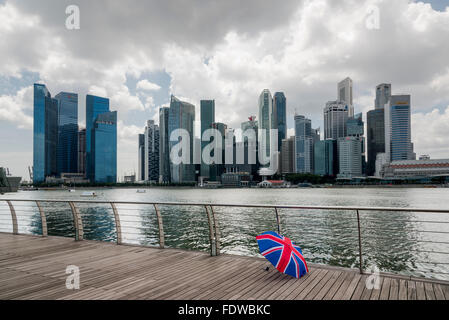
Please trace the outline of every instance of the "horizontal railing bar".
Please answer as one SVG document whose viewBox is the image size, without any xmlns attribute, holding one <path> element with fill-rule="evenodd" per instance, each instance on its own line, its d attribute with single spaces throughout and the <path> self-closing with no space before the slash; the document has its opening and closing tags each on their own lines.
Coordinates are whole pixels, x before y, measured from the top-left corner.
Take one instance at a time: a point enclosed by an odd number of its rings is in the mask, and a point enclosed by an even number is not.
<svg viewBox="0 0 449 320">
<path fill-rule="evenodd" d="M 108 204 L 112 202 L 116 204 L 154 205 L 177 206 L 202 206 L 225 207 L 255 208 L 280 209 L 294 209 L 327 210 L 331 210 L 354 211 L 358 210 L 363 211 L 381 211 L 404 212 L 415 212 L 438 213 L 449 213 L 449 209 L 437 209 L 415 208 L 405 208 L 383 207 L 356 207 L 350 206 L 346 207 L 342 206 L 309 206 L 287 205 L 272 205 L 250 204 L 234 204 L 212 203 L 193 203 L 171 202 L 141 202 L 119 201 L 114 201 L 98 200 L 94 201 L 90 200 L 61 200 L 39 199 L 28 200 L 20 199 L 0 199 L 0 201 L 32 201 L 60 203 L 64 203 L 73 202 L 73 203 Z"/>
</svg>

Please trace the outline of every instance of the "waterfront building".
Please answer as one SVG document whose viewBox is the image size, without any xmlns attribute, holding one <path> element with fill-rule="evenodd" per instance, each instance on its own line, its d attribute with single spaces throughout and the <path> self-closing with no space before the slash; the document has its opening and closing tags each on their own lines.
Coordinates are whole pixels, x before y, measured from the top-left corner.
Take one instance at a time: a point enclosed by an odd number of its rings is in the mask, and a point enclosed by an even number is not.
<svg viewBox="0 0 449 320">
<path fill-rule="evenodd" d="M 78 95 L 74 93 L 61 92 L 54 97 L 58 102 L 58 132 L 57 155 L 57 171 L 58 175 L 65 173 L 78 173 Z"/>
<path fill-rule="evenodd" d="M 281 174 L 283 175 L 288 174 L 295 173 L 296 169 L 296 163 L 295 140 L 295 136 L 293 136 L 287 139 L 283 139 L 282 143 L 281 156 L 281 162 L 280 160 L 281 166 Z"/>
<path fill-rule="evenodd" d="M 385 151 L 388 161 L 409 160 L 414 159 L 413 145 L 411 141 L 411 99 L 410 95 L 392 95 L 386 108 L 384 113 L 385 123 Z"/>
<path fill-rule="evenodd" d="M 159 159 L 159 175 L 160 173 L 159 182 L 162 183 L 168 183 L 171 181 L 170 166 L 170 160 L 169 137 L 169 113 L 170 109 L 167 107 L 162 107 L 159 111 L 159 150 L 160 154 Z"/>
<path fill-rule="evenodd" d="M 145 134 L 139 134 L 138 137 L 138 166 L 137 181 L 145 181 Z M 158 176 L 158 180 L 159 182 L 159 178 Z M 158 165 L 159 167 L 159 162 Z"/>
<path fill-rule="evenodd" d="M 261 148 L 259 152 L 263 152 L 264 158 L 270 159 L 271 153 L 270 130 L 272 129 L 273 107 L 273 102 L 271 94 L 268 89 L 264 89 L 259 97 L 259 123 L 258 128 L 260 129 L 258 138 L 260 143 L 265 143 L 262 150 Z M 262 139 L 262 135 L 265 137 Z"/>
<path fill-rule="evenodd" d="M 169 160 L 171 182 L 176 183 L 184 183 L 195 182 L 195 165 L 193 162 L 194 129 L 195 111 L 195 106 L 189 103 L 181 101 L 172 95 L 171 97 L 168 120 L 168 130 L 169 148 L 167 151 L 169 156 L 172 148 L 179 143 L 178 140 L 174 141 L 170 141 L 170 137 L 173 132 L 178 129 L 182 129 L 187 131 L 189 135 L 189 141 L 188 145 L 189 151 L 189 156 L 188 163 L 175 164 Z"/>
<path fill-rule="evenodd" d="M 361 177 L 363 172 L 362 163 L 362 138 L 353 136 L 351 137 L 338 138 L 338 147 L 339 171 L 338 178 L 349 179 L 356 177 Z"/>
<path fill-rule="evenodd" d="M 256 120 L 256 116 L 250 116 L 248 119 L 248 121 L 242 123 L 241 125 L 241 129 L 243 133 L 247 130 L 254 130 L 256 135 L 256 140 L 258 136 L 258 121 Z"/>
<path fill-rule="evenodd" d="M 314 174 L 324 176 L 336 176 L 338 173 L 338 166 L 339 160 L 337 154 L 337 140 L 327 139 L 329 140 L 325 140 L 319 141 L 314 144 Z"/>
<path fill-rule="evenodd" d="M 416 178 L 445 176 L 449 176 L 449 159 L 428 159 L 424 160 L 406 160 L 392 161 L 384 165 L 381 171 L 380 176 L 386 179 L 393 179 Z"/>
<path fill-rule="evenodd" d="M 391 96 L 391 84 L 379 84 L 376 88 L 376 89 L 375 110 L 384 109 L 386 104 L 388 103 Z"/>
<path fill-rule="evenodd" d="M 338 83 L 337 88 L 338 86 L 338 100 L 345 103 L 348 107 L 348 117 L 352 117 L 354 116 L 353 95 L 353 82 L 349 77 L 345 79 Z"/>
<path fill-rule="evenodd" d="M 212 123 L 212 128 L 218 130 L 221 135 L 221 149 L 220 146 L 220 142 L 216 141 L 214 151 L 220 154 L 219 158 L 221 163 L 214 163 L 209 166 L 209 180 L 212 181 L 216 181 L 216 182 L 220 181 L 221 177 L 225 170 L 225 140 L 228 133 L 228 127 L 226 124 L 217 122 Z M 211 154 L 211 156 L 215 156 L 215 154 Z M 235 157 L 235 152 L 234 155 Z"/>
<path fill-rule="evenodd" d="M 337 140 L 339 138 L 346 137 L 347 135 L 348 107 L 346 103 L 339 101 L 328 101 L 324 110 L 324 140 L 331 139 Z"/>
<path fill-rule="evenodd" d="M 144 163 L 145 175 L 144 180 L 150 182 L 158 182 L 159 178 L 159 159 L 160 139 L 160 135 L 159 126 L 154 124 L 154 120 L 148 120 L 145 128 L 144 139 Z"/>
<path fill-rule="evenodd" d="M 287 127 L 287 119 L 286 102 L 286 98 L 283 92 L 275 92 L 273 99 L 273 129 L 278 129 L 278 151 L 282 151 L 282 140 L 286 139 Z"/>
<path fill-rule="evenodd" d="M 363 120 L 362 113 L 358 113 L 353 117 L 349 118 L 347 122 L 347 136 L 352 137 L 357 137 L 359 138 L 361 143 L 362 165 L 362 174 L 366 174 L 366 162 L 365 145 L 364 128 L 364 124 Z"/>
<path fill-rule="evenodd" d="M 312 135 L 311 120 L 306 118 L 301 115 L 297 115 L 294 117 L 295 123 L 295 173 L 313 173 L 313 140 Z"/>
<path fill-rule="evenodd" d="M 95 182 L 95 163 L 93 155 L 93 139 L 94 125 L 97 118 L 100 114 L 104 113 L 109 112 L 109 99 L 91 95 L 87 95 L 86 98 L 86 176 L 91 182 Z"/>
<path fill-rule="evenodd" d="M 78 131 L 78 173 L 82 174 L 84 178 L 86 175 L 86 129 L 84 128 Z"/>
<path fill-rule="evenodd" d="M 385 153 L 385 129 L 384 108 L 372 110 L 367 113 L 367 152 L 368 156 L 367 171 L 367 176 L 373 176 L 376 171 L 376 161 L 378 153 Z"/>
<path fill-rule="evenodd" d="M 98 114 L 93 124 L 92 132 L 91 151 L 91 174 L 93 178 L 90 181 L 101 183 L 117 183 L 117 111 L 113 111 L 111 112 L 106 112 Z"/>
<path fill-rule="evenodd" d="M 316 128 L 318 129 L 311 129 L 312 137 L 314 143 L 319 142 L 321 139 L 321 135 L 320 128 Z"/>
<path fill-rule="evenodd" d="M 201 155 L 204 149 L 210 142 L 202 141 L 202 138 L 205 131 L 212 128 L 212 124 L 215 123 L 215 100 L 201 100 L 200 103 L 201 127 Z M 201 156 L 201 169 L 200 175 L 204 178 L 209 179 L 210 177 L 210 166 L 205 164 Z"/>
<path fill-rule="evenodd" d="M 52 98 L 50 93 L 45 85 L 41 84 L 34 84 L 33 107 L 33 183 L 39 183 L 44 182 L 47 176 L 57 176 L 57 153 L 58 131 L 58 101 Z"/>
</svg>

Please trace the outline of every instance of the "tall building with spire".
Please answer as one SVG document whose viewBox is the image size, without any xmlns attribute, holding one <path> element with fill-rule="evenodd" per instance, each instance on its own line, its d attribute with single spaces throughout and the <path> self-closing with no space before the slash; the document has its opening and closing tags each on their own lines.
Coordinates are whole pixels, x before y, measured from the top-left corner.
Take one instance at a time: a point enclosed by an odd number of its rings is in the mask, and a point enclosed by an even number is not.
<svg viewBox="0 0 449 320">
<path fill-rule="evenodd" d="M 345 102 L 348 107 L 348 116 L 353 118 L 354 114 L 353 93 L 353 82 L 351 78 L 347 77 L 347 78 L 338 83 L 338 100 L 341 102 Z"/>
</svg>

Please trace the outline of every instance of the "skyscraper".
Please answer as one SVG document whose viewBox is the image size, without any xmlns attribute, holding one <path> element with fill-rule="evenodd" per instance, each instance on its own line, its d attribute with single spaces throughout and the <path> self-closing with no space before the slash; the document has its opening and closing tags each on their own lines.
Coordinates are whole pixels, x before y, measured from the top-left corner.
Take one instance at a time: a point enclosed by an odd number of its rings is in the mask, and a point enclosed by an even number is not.
<svg viewBox="0 0 449 320">
<path fill-rule="evenodd" d="M 349 178 L 349 179 L 362 176 L 362 145 L 360 137 L 351 136 L 351 137 L 338 138 L 338 148 L 339 168 L 339 172 L 338 177 L 341 178 Z"/>
<path fill-rule="evenodd" d="M 411 99 L 410 95 L 392 95 L 385 111 L 385 148 L 387 161 L 406 160 L 412 160 L 414 156 L 413 147 L 411 140 Z"/>
<path fill-rule="evenodd" d="M 76 173 L 78 170 L 78 95 L 74 93 L 62 92 L 55 96 L 55 97 L 58 102 L 58 135 L 57 158 L 57 171 L 59 175 L 63 173 Z"/>
<path fill-rule="evenodd" d="M 201 126 L 201 138 L 202 140 L 203 135 L 205 131 L 212 128 L 212 125 L 215 121 L 215 100 L 200 100 Z M 210 174 L 210 166 L 204 163 L 201 157 L 201 176 L 209 178 Z M 203 150 L 210 142 L 205 141 L 201 141 L 201 156 L 202 154 Z"/>
<path fill-rule="evenodd" d="M 345 103 L 348 107 L 348 114 L 349 118 L 354 116 L 353 95 L 353 82 L 349 77 L 345 79 L 338 83 L 338 100 Z"/>
<path fill-rule="evenodd" d="M 214 163 L 209 166 L 209 170 L 210 174 L 209 175 L 210 181 L 220 181 L 222 175 L 225 169 L 225 141 L 228 129 L 228 127 L 225 123 L 216 122 L 212 124 L 212 128 L 213 128 L 219 131 L 221 135 L 221 151 L 217 140 L 215 146 L 215 151 L 221 155 L 220 160 L 221 163 Z"/>
<path fill-rule="evenodd" d="M 103 183 L 117 183 L 117 111 L 105 112 L 98 115 L 93 124 L 91 135 L 92 139 L 91 144 L 91 173 L 93 177 L 91 181 Z"/>
<path fill-rule="evenodd" d="M 385 106 L 388 102 L 391 96 L 391 84 L 379 84 L 376 88 L 375 111 L 376 110 L 380 109 L 384 109 Z"/>
<path fill-rule="evenodd" d="M 331 101 L 326 103 L 326 106 L 324 110 L 324 140 L 331 139 L 337 140 L 339 138 L 348 136 L 347 135 L 348 106 L 344 103 L 339 101 Z"/>
<path fill-rule="evenodd" d="M 170 109 L 167 107 L 162 107 L 159 111 L 159 125 L 160 135 L 159 150 L 160 154 L 159 161 L 159 175 L 160 173 L 159 182 L 162 183 L 168 183 L 171 181 L 170 166 L 170 159 L 169 136 L 169 113 Z"/>
<path fill-rule="evenodd" d="M 265 143 L 264 150 L 260 149 L 260 152 L 263 152 L 264 158 L 270 159 L 271 154 L 270 149 L 271 151 L 270 140 L 270 131 L 272 128 L 273 106 L 273 102 L 271 94 L 268 89 L 264 89 L 262 93 L 260 94 L 259 99 L 259 127 L 258 125 L 259 131 L 259 143 Z"/>
<path fill-rule="evenodd" d="M 139 134 L 138 137 L 138 174 L 137 181 L 145 181 L 145 134 Z M 159 167 L 159 162 L 158 165 Z M 159 181 L 159 176 L 158 179 Z"/>
<path fill-rule="evenodd" d="M 311 120 L 306 118 L 301 115 L 296 115 L 294 119 L 295 121 L 295 160 L 295 172 L 300 173 L 313 173 L 313 140 L 312 135 Z"/>
<path fill-rule="evenodd" d="M 282 149 L 282 140 L 286 138 L 287 128 L 287 123 L 286 102 L 286 98 L 283 92 L 275 92 L 273 99 L 273 106 L 274 124 L 273 128 L 278 130 L 278 150 L 281 151 Z"/>
<path fill-rule="evenodd" d="M 367 113 L 367 151 L 368 155 L 367 174 L 369 176 L 374 176 L 376 169 L 376 162 L 377 154 L 381 153 L 385 153 L 385 129 L 384 108 L 372 110 Z"/>
<path fill-rule="evenodd" d="M 339 160 L 337 156 L 337 140 L 328 139 L 317 142 L 314 145 L 314 172 L 316 175 L 327 176 L 336 176 L 338 173 L 338 164 Z"/>
<path fill-rule="evenodd" d="M 145 160 L 145 181 L 153 182 L 157 182 L 159 179 L 159 152 L 160 134 L 159 127 L 154 124 L 154 120 L 148 120 L 145 130 L 144 152 Z"/>
<path fill-rule="evenodd" d="M 281 153 L 281 172 L 283 175 L 293 173 L 295 173 L 296 162 L 295 143 L 295 138 L 294 136 L 287 139 L 283 139 Z"/>
<path fill-rule="evenodd" d="M 85 177 L 86 173 L 86 129 L 84 128 L 78 131 L 78 173 L 82 173 Z"/>
<path fill-rule="evenodd" d="M 180 100 L 173 96 L 171 96 L 168 124 L 168 132 L 169 140 L 171 135 L 175 130 L 180 129 L 186 130 L 189 135 L 189 163 L 174 164 L 170 158 L 170 166 L 171 182 L 176 183 L 195 182 L 195 166 L 193 162 L 194 129 L 195 111 L 195 106 L 189 103 Z M 169 141 L 169 153 L 173 147 L 179 143 L 178 141 Z"/>
<path fill-rule="evenodd" d="M 92 144 L 93 138 L 93 131 L 95 122 L 98 116 L 103 113 L 109 112 L 109 99 L 95 96 L 91 95 L 87 95 L 86 98 L 86 176 L 91 182 L 95 182 L 95 168 L 94 166 L 95 162 L 92 154 L 93 148 Z"/>
<path fill-rule="evenodd" d="M 34 120 L 33 129 L 33 183 L 39 183 L 44 182 L 47 176 L 57 176 L 57 153 L 58 131 L 58 101 L 52 98 L 50 93 L 44 84 L 34 84 L 33 113 Z"/>
</svg>

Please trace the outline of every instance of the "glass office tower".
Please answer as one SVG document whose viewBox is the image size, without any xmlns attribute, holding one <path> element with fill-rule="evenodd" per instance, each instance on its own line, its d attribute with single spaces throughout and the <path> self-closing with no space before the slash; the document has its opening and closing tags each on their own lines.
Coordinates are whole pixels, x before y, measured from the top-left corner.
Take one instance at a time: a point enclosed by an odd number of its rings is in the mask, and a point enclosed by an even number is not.
<svg viewBox="0 0 449 320">
<path fill-rule="evenodd" d="M 62 92 L 55 96 L 58 102 L 58 135 L 57 158 L 57 171 L 59 175 L 63 173 L 74 173 L 78 172 L 78 94 L 73 93 Z"/>
<path fill-rule="evenodd" d="M 384 108 L 380 109 L 372 110 L 367 113 L 367 151 L 368 155 L 367 174 L 368 176 L 372 176 L 375 174 L 376 166 L 376 162 L 377 154 L 385 152 L 385 131 L 384 112 Z"/>
<path fill-rule="evenodd" d="M 195 182 L 195 166 L 193 162 L 194 126 L 195 114 L 195 106 L 189 103 L 181 101 L 172 95 L 170 105 L 168 121 L 168 139 L 170 139 L 172 132 L 178 129 L 183 129 L 187 131 L 189 135 L 189 150 L 190 152 L 189 163 L 175 164 L 170 160 L 170 167 L 171 183 L 178 183 Z M 168 156 L 170 156 L 170 150 L 180 142 L 177 141 L 169 141 L 169 145 Z"/>
<path fill-rule="evenodd" d="M 171 181 L 170 168 L 170 160 L 169 137 L 169 113 L 170 109 L 168 107 L 164 107 L 159 109 L 159 120 L 160 140 L 159 149 L 160 153 L 159 162 L 159 175 L 160 173 L 159 182 L 162 183 L 168 183 Z"/>
<path fill-rule="evenodd" d="M 95 122 L 98 115 L 104 113 L 109 112 L 109 99 L 95 96 L 91 95 L 87 95 L 86 98 L 86 175 L 89 180 L 94 183 L 95 176 L 94 159 L 92 155 L 92 151 L 93 131 Z"/>
<path fill-rule="evenodd" d="M 390 156 L 388 157 L 390 161 L 403 160 L 409 160 L 413 159 L 413 145 L 411 141 L 411 100 L 410 95 L 394 95 L 390 97 L 390 102 L 386 111 L 385 119 L 386 145 L 386 151 Z"/>
<path fill-rule="evenodd" d="M 145 127 L 144 142 L 145 179 L 143 180 L 150 182 L 158 182 L 159 178 L 159 161 L 160 151 L 160 133 L 159 126 L 154 124 L 154 120 L 147 120 L 147 126 Z"/>
<path fill-rule="evenodd" d="M 44 84 L 34 84 L 33 111 L 33 183 L 39 183 L 44 182 L 46 177 L 51 176 L 56 176 L 57 172 L 57 164 L 56 160 L 58 133 L 58 101 L 50 97 L 52 96 Z"/>
<path fill-rule="evenodd" d="M 296 115 L 294 119 L 295 121 L 295 148 L 296 156 L 295 155 L 296 164 L 295 169 L 296 173 L 313 173 L 313 140 L 312 135 L 311 120 L 306 118 L 301 115 Z"/>
<path fill-rule="evenodd" d="M 273 102 L 271 94 L 268 89 L 264 89 L 259 98 L 259 136 L 258 140 L 261 145 L 265 141 L 264 149 L 260 148 L 259 151 L 264 153 L 264 158 L 270 159 L 271 154 L 270 149 L 271 149 L 270 142 L 270 131 L 272 128 L 273 106 Z M 265 139 L 262 139 L 262 135 L 264 135 Z"/>
<path fill-rule="evenodd" d="M 117 111 L 107 112 L 99 114 L 94 121 L 92 131 L 91 151 L 92 163 L 91 173 L 93 174 L 93 181 L 103 183 L 117 183 Z"/>
<path fill-rule="evenodd" d="M 206 178 L 210 178 L 210 166 L 203 163 L 202 156 L 203 149 L 211 142 L 203 141 L 202 142 L 202 138 L 205 131 L 212 128 L 212 125 L 215 121 L 215 100 L 200 100 L 201 126 L 201 176 Z"/>
<path fill-rule="evenodd" d="M 274 128 L 278 129 L 278 150 L 281 151 L 282 149 L 282 140 L 286 139 L 287 127 L 286 101 L 286 98 L 283 92 L 275 92 L 273 100 L 273 112 L 275 119 L 275 124 Z"/>
<path fill-rule="evenodd" d="M 328 140 L 323 140 L 315 143 L 314 148 L 314 172 L 316 175 L 327 176 L 336 176 L 338 172 L 338 167 L 337 146 L 337 141 L 330 139 Z"/>
<path fill-rule="evenodd" d="M 143 134 L 139 134 L 138 137 L 138 176 L 137 180 L 140 181 L 145 181 L 145 135 Z"/>
<path fill-rule="evenodd" d="M 348 136 L 347 135 L 348 106 L 346 103 L 339 101 L 328 101 L 324 110 L 324 140 L 331 139 L 337 140 L 339 138 Z"/>
<path fill-rule="evenodd" d="M 86 129 L 80 129 L 78 133 L 78 173 L 82 173 L 85 178 L 86 174 Z"/>
</svg>

